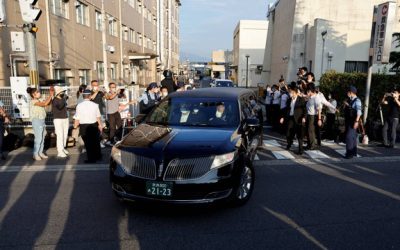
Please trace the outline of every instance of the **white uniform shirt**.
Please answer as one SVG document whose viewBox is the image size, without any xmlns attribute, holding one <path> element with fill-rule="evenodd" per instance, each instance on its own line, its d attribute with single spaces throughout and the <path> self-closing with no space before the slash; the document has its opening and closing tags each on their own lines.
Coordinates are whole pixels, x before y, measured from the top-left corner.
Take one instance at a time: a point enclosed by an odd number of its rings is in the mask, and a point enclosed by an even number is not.
<svg viewBox="0 0 400 250">
<path fill-rule="evenodd" d="M 280 99 L 281 95 L 280 91 L 274 91 L 273 94 L 273 104 L 276 105 L 280 105 Z"/>
<path fill-rule="evenodd" d="M 99 108 L 99 105 L 87 99 L 86 98 L 83 102 L 77 105 L 75 114 L 74 119 L 79 120 L 80 125 L 81 124 L 92 124 L 97 122 L 97 118 L 100 118 L 101 116 Z"/>
<path fill-rule="evenodd" d="M 322 92 L 318 92 L 316 96 L 318 104 L 320 109 L 324 108 L 322 107 L 324 106 L 328 107 L 330 109 L 335 109 L 336 112 L 336 106 L 334 106 L 329 102 L 327 100 Z"/>
<path fill-rule="evenodd" d="M 270 90 L 267 90 L 266 98 L 265 99 L 265 103 L 266 105 L 270 105 L 272 103 L 272 99 L 271 92 Z"/>
<path fill-rule="evenodd" d="M 286 94 L 281 95 L 280 109 L 283 109 L 287 107 L 287 102 L 289 98 L 288 94 L 284 93 Z"/>
<path fill-rule="evenodd" d="M 318 112 L 320 108 L 320 104 L 319 99 L 317 96 L 318 95 L 315 95 L 308 99 L 306 107 L 307 107 L 307 114 L 310 115 L 318 115 Z"/>
<path fill-rule="evenodd" d="M 337 101 L 333 99 L 329 100 L 329 102 L 334 108 L 329 107 L 328 109 L 328 113 L 333 114 L 335 114 L 336 113 Z"/>
</svg>

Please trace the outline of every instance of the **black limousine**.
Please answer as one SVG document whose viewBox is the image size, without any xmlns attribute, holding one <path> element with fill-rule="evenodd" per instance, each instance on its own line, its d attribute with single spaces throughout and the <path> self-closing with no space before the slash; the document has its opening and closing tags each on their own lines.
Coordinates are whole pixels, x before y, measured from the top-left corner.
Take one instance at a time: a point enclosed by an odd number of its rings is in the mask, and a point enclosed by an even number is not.
<svg viewBox="0 0 400 250">
<path fill-rule="evenodd" d="M 219 201 L 228 201 L 236 205 L 242 205 L 248 201 L 254 188 L 255 173 L 252 163 L 258 147 L 262 141 L 262 127 L 259 120 L 253 115 L 251 101 L 255 96 L 254 92 L 246 89 L 236 88 L 209 88 L 183 92 L 175 92 L 161 102 L 144 118 L 142 122 L 118 143 L 112 149 L 110 165 L 110 177 L 112 188 L 116 195 L 123 200 L 167 202 L 168 203 L 209 203 Z"/>
</svg>

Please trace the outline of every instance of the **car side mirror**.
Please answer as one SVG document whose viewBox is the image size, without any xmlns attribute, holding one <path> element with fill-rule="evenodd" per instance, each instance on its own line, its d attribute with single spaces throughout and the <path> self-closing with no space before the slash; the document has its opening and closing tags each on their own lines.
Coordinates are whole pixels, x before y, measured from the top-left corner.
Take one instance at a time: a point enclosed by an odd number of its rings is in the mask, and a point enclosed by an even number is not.
<svg viewBox="0 0 400 250">
<path fill-rule="evenodd" d="M 147 115 L 145 114 L 140 114 L 135 117 L 135 122 L 138 124 L 142 123 L 145 119 Z"/>
</svg>

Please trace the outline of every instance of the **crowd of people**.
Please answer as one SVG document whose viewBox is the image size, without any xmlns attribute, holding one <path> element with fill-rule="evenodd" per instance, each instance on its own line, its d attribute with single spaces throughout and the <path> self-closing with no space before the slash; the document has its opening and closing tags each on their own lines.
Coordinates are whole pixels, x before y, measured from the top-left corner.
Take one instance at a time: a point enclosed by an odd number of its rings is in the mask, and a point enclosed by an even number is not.
<svg viewBox="0 0 400 250">
<path fill-rule="evenodd" d="M 297 137 L 299 147 L 297 153 L 301 155 L 306 150 L 318 150 L 321 146 L 322 136 L 327 139 L 331 140 L 336 139 L 337 130 L 335 126 L 336 115 L 339 110 L 338 104 L 335 98 L 335 93 L 328 93 L 328 100 L 315 83 L 315 77 L 313 73 L 308 71 L 307 67 L 302 67 L 297 72 L 298 79 L 288 84 L 282 79 L 276 84 L 266 88 L 265 100 L 267 120 L 274 130 L 286 134 L 287 142 L 287 151 L 291 148 L 295 137 Z M 362 106 L 361 100 L 357 97 L 357 90 L 354 86 L 350 86 L 346 92 L 348 99 L 340 109 L 345 113 L 346 139 L 346 158 L 351 158 L 357 156 L 357 129 L 361 126 Z M 321 128 L 325 126 L 325 134 L 321 136 Z M 303 147 L 304 138 L 306 138 L 307 146 Z M 326 116 L 323 116 L 324 107 L 326 110 Z"/>
</svg>

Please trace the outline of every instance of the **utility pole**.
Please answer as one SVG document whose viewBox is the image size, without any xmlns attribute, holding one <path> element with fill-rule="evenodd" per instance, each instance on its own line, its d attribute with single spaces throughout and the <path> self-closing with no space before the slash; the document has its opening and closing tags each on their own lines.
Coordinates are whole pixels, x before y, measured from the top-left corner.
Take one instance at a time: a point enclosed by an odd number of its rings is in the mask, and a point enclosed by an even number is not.
<svg viewBox="0 0 400 250">
<path fill-rule="evenodd" d="M 34 23 L 39 19 L 42 11 L 34 6 L 38 0 L 19 0 L 20 10 L 21 10 L 22 20 L 24 21 L 23 30 L 24 31 L 28 47 L 28 54 L 29 60 L 28 58 L 29 68 L 30 84 L 36 87 L 40 86 L 39 85 L 39 78 L 37 57 L 36 44 L 36 33 L 38 29 Z"/>
<path fill-rule="evenodd" d="M 327 31 L 326 30 L 321 33 L 321 34 L 323 42 L 321 60 L 321 74 L 320 79 L 322 76 L 324 71 L 324 67 L 325 51 L 325 45 L 327 33 Z"/>
<path fill-rule="evenodd" d="M 106 28 L 106 19 L 108 22 L 106 15 L 105 9 L 104 0 L 102 0 L 101 2 L 101 6 L 102 24 L 102 38 L 103 58 L 103 67 L 104 79 L 103 84 L 106 89 L 108 89 L 108 54 L 107 56 L 108 47 L 106 37 L 107 39 Z M 98 71 L 101 69 L 97 69 Z"/>
<path fill-rule="evenodd" d="M 246 88 L 248 88 L 249 69 L 249 57 L 251 56 L 247 55 L 246 56 Z"/>
</svg>

